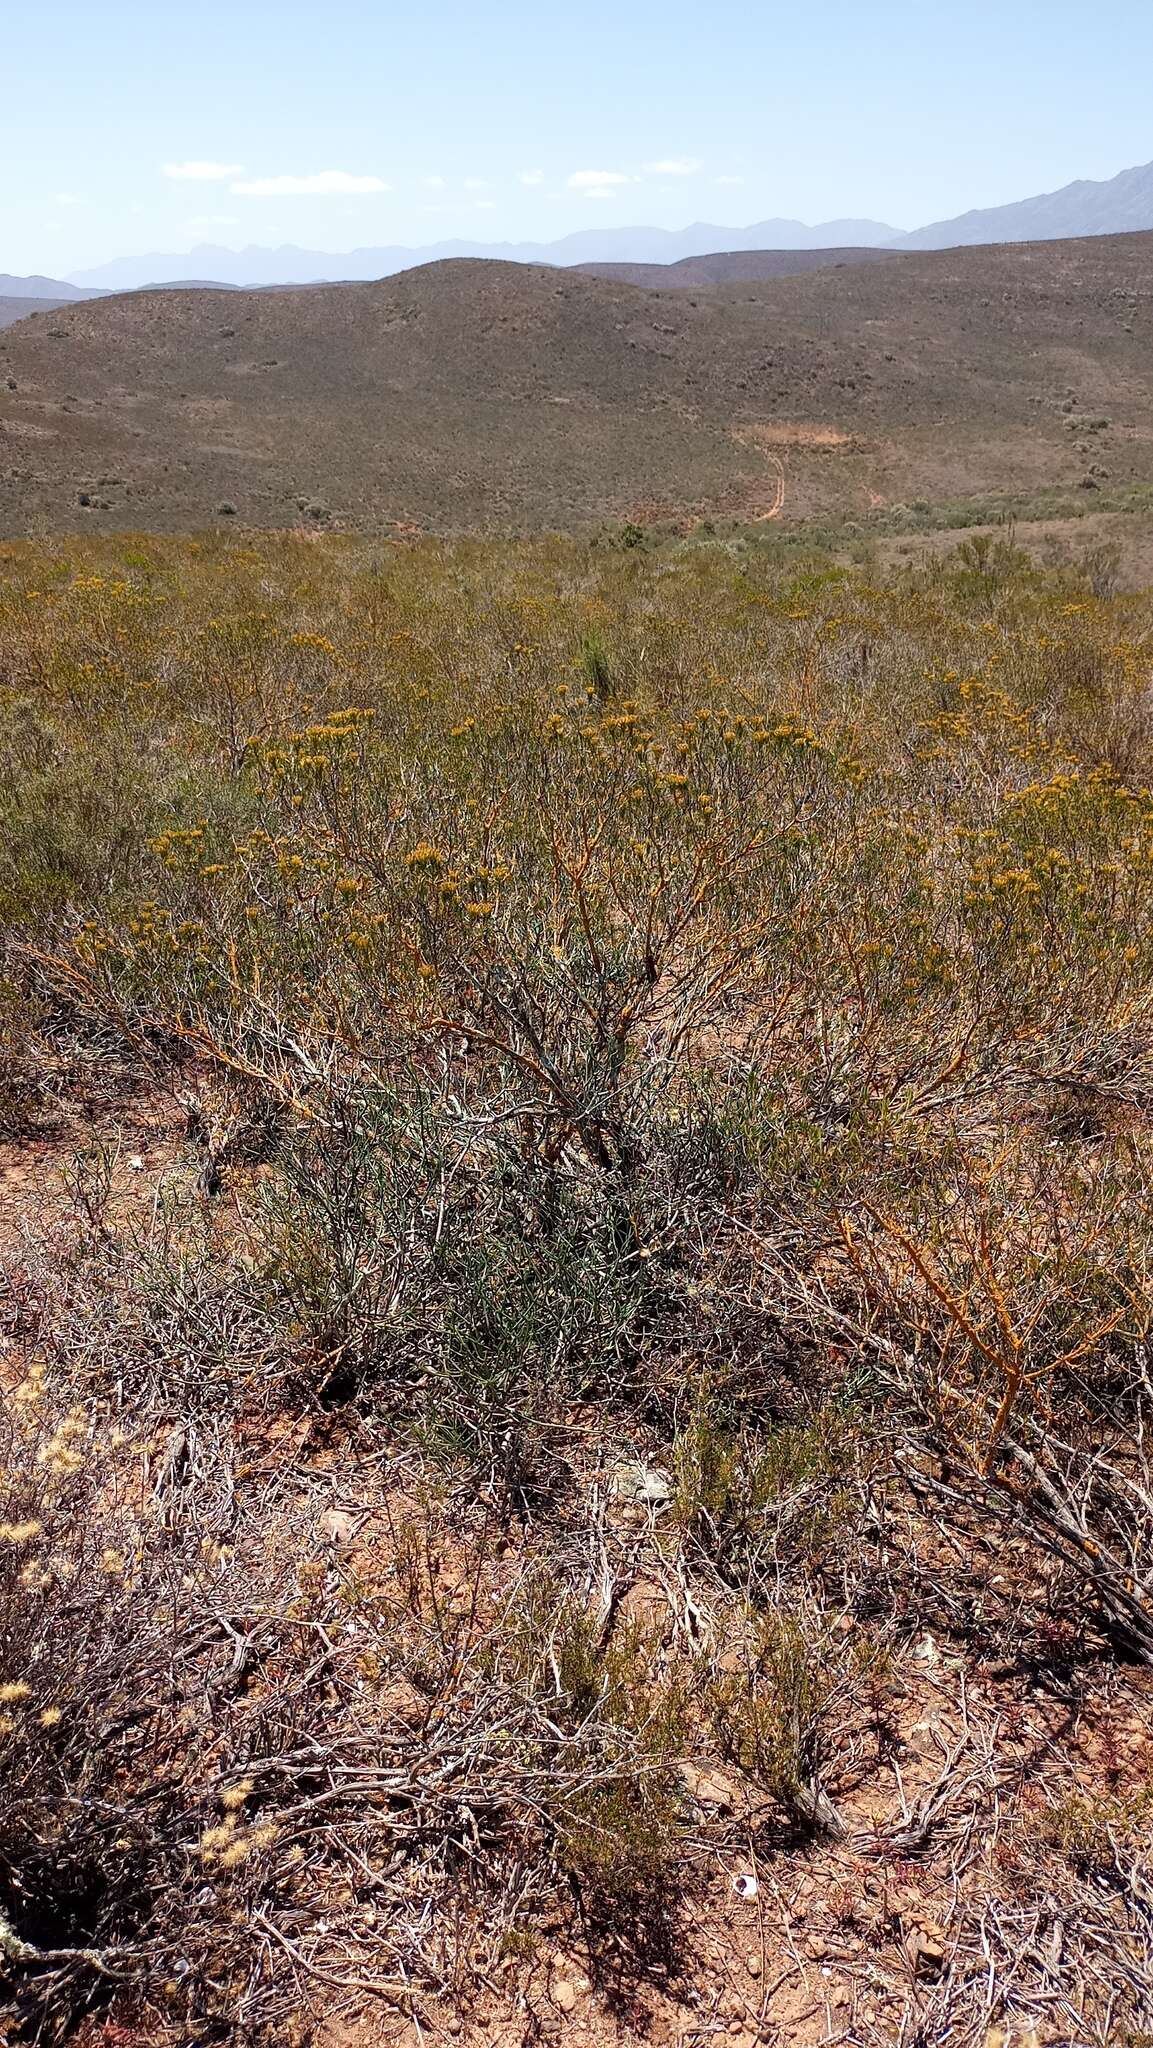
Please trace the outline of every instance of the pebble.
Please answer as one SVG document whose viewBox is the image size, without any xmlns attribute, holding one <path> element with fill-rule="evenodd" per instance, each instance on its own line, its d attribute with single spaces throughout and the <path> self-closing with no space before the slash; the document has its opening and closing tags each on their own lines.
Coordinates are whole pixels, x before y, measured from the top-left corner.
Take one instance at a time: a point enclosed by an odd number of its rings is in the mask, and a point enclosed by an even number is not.
<svg viewBox="0 0 1153 2048">
<path fill-rule="evenodd" d="M 700 1767 L 690 1762 L 684 1762 L 680 1768 L 681 1779 L 690 1796 L 701 1806 L 714 1806 L 723 1813 L 734 1811 L 740 1800 L 740 1789 L 733 1780 L 721 1772 Z"/>
<path fill-rule="evenodd" d="M 332 1506 L 321 1515 L 319 1523 L 319 1532 L 323 1540 L 339 1548 L 348 1547 L 352 1542 L 356 1529 L 356 1518 L 354 1514 Z"/>
<path fill-rule="evenodd" d="M 943 1943 L 932 1936 L 922 1935 L 916 1943 L 915 1967 L 918 1975 L 933 1977 L 941 1973 L 946 1959 L 946 1952 Z"/>
<path fill-rule="evenodd" d="M 575 2008 L 577 2001 L 577 1994 L 574 1985 L 568 1981 L 561 1979 L 553 1985 L 551 1994 L 553 2002 L 561 2012 L 570 2012 Z"/>
<path fill-rule="evenodd" d="M 616 1500 L 654 1509 L 668 1505 L 672 1498 L 673 1488 L 669 1475 L 660 1469 L 640 1463 L 623 1463 L 617 1467 L 611 1478 L 611 1492 Z"/>
</svg>

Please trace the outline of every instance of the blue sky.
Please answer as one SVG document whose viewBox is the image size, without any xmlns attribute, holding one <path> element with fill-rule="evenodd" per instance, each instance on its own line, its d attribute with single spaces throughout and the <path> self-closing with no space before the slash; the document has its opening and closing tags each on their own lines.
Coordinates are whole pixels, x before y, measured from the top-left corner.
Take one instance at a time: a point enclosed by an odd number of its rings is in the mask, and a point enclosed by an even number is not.
<svg viewBox="0 0 1153 2048">
<path fill-rule="evenodd" d="M 743 225 L 767 217 L 876 217 L 902 228 L 1056 187 L 1078 176 L 1104 177 L 1153 157 L 1153 9 L 1147 0 L 1031 0 L 835 0 L 804 5 L 707 0 L 586 0 L 574 7 L 524 0 L 432 0 L 403 6 L 359 0 L 59 0 L 9 10 L 3 36 L 4 122 L 0 134 L 0 271 L 63 273 L 128 252 L 291 241 L 325 249 L 456 237 L 548 239 L 598 222 Z"/>
</svg>

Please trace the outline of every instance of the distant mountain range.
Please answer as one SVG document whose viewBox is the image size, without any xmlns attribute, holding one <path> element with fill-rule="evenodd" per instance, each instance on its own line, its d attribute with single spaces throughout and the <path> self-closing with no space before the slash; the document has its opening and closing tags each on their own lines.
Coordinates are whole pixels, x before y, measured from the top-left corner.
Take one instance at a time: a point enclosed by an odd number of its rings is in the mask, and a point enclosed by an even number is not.
<svg viewBox="0 0 1153 2048">
<path fill-rule="evenodd" d="M 611 261 L 666 263 L 725 250 L 828 248 L 850 246 L 885 247 L 900 237 L 886 224 L 862 220 L 838 220 L 812 227 L 792 220 L 770 219 L 739 229 L 700 222 L 678 231 L 643 226 L 583 230 L 552 242 L 488 243 L 452 239 L 422 248 L 398 245 L 360 248 L 338 254 L 283 245 L 274 249 L 251 246 L 239 252 L 204 243 L 187 252 L 120 259 L 76 275 L 76 283 L 90 288 L 121 290 L 197 277 L 244 286 L 370 280 L 439 259 L 483 258 L 562 266 Z"/>
<path fill-rule="evenodd" d="M 1061 239 L 1153 229 L 1153 166 L 1150 162 L 1103 181 L 1078 180 L 1054 192 L 999 207 L 976 210 L 905 233 L 874 220 L 840 219 L 812 226 L 790 219 L 763 219 L 740 230 L 701 221 L 678 231 L 644 226 L 587 229 L 550 242 L 490 243 L 454 239 L 423 247 L 398 245 L 362 247 L 343 253 L 305 249 L 289 244 L 274 248 L 250 246 L 240 251 L 202 243 L 190 251 L 121 258 L 78 273 L 67 283 L 40 276 L 21 278 L 0 274 L 0 297 L 64 301 L 156 285 L 184 284 L 192 279 L 237 287 L 261 287 L 375 279 L 433 261 L 456 258 L 482 258 L 570 267 L 614 265 L 668 266 L 723 253 L 878 250 L 901 252 L 1007 242 Z"/>
</svg>

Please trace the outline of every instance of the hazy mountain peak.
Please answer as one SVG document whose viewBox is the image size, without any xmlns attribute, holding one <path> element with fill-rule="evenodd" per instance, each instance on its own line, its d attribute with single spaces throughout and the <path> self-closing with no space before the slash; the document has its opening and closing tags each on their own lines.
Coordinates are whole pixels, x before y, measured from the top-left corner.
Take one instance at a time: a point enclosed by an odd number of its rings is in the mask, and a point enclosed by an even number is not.
<svg viewBox="0 0 1153 2048">
<path fill-rule="evenodd" d="M 904 239 L 902 246 L 911 249 L 931 249 L 1001 242 L 1076 238 L 1082 236 L 1153 229 L 1153 162 L 1123 171 L 1109 181 L 1077 180 L 1055 191 L 1003 206 L 975 210 L 919 229 Z"/>
</svg>

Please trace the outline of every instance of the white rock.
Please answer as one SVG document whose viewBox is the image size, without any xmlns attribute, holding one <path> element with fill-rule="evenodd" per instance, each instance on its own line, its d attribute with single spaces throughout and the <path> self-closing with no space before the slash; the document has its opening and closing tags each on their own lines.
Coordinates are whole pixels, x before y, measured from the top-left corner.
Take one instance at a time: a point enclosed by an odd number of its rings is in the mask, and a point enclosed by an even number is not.
<svg viewBox="0 0 1153 2048">
<path fill-rule="evenodd" d="M 611 1490 L 615 1498 L 654 1508 L 666 1506 L 672 1500 L 673 1488 L 669 1475 L 660 1469 L 637 1462 L 619 1464 L 612 1475 Z"/>
</svg>

